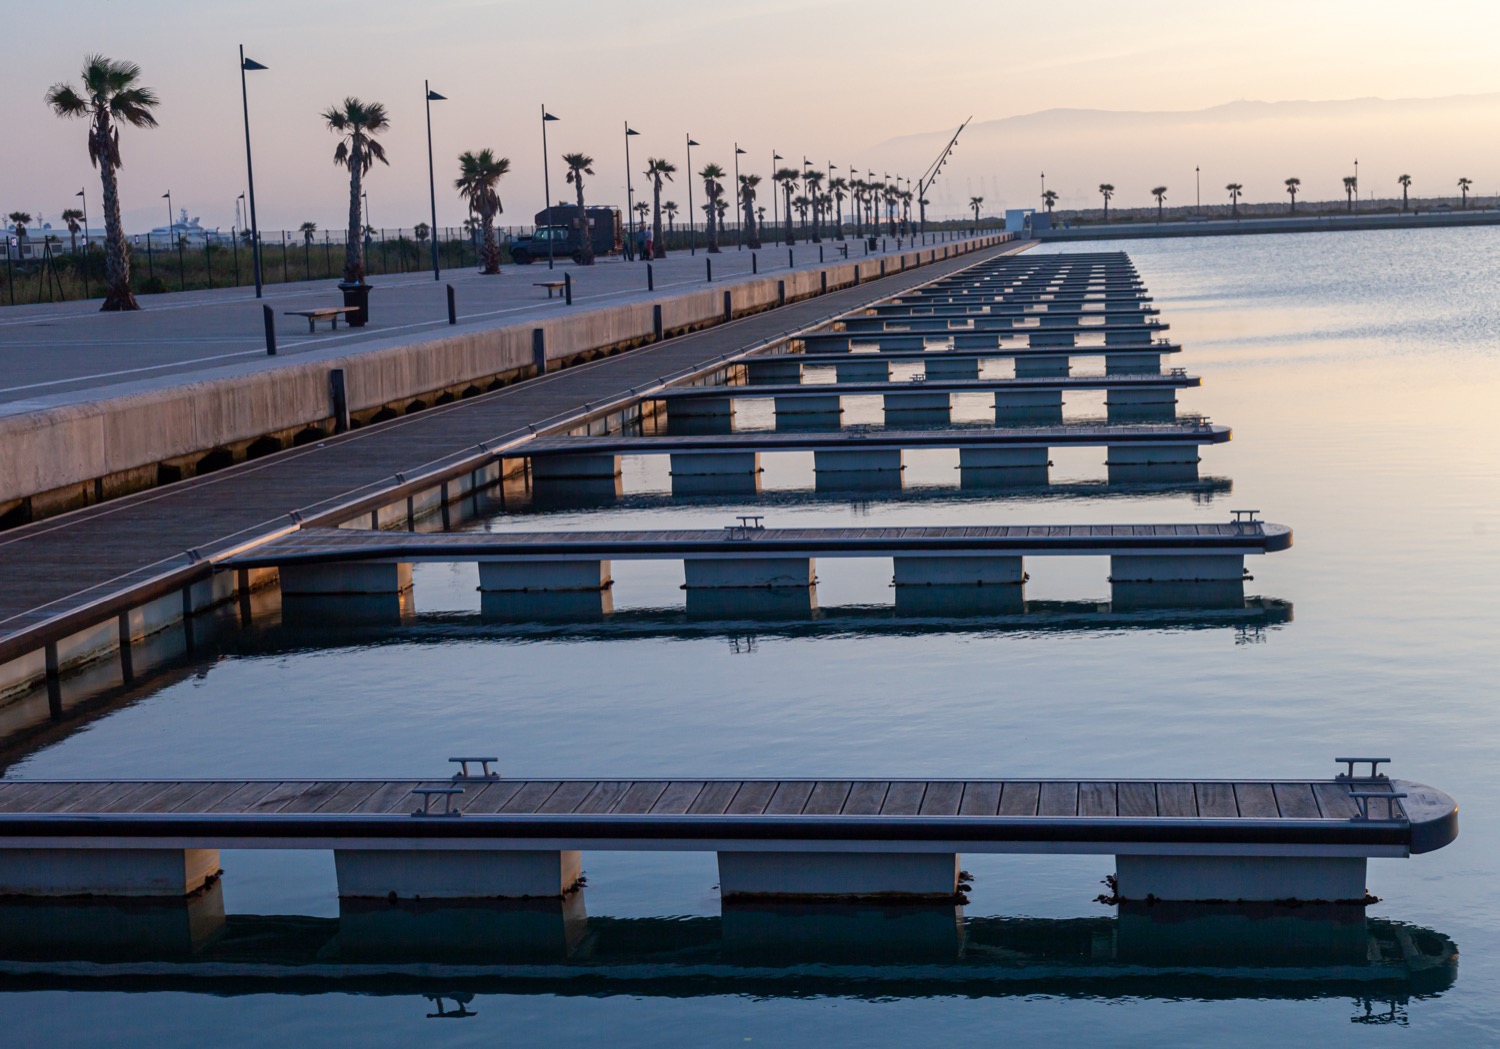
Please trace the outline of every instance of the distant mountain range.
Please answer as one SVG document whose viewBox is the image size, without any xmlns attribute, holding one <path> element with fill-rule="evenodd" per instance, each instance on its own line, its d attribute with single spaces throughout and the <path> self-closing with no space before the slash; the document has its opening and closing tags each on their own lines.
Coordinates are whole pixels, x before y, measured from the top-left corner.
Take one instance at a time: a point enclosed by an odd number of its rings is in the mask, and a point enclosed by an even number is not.
<svg viewBox="0 0 1500 1049">
<path fill-rule="evenodd" d="M 1229 181 L 1244 184 L 1246 200 L 1285 201 L 1284 178 L 1300 177 L 1306 199 L 1343 199 L 1342 177 L 1354 174 L 1357 158 L 1361 196 L 1400 197 L 1397 175 L 1411 174 L 1413 196 L 1456 195 L 1459 176 L 1474 180 L 1473 193 L 1491 196 L 1500 192 L 1500 147 L 1491 131 L 1500 121 L 1500 92 L 1432 98 L 1295 101 L 1235 101 L 1195 111 L 1139 111 L 1060 108 L 974 123 L 964 130 L 950 164 L 929 197 L 939 212 L 956 211 L 973 195 L 986 196 L 986 211 L 1039 204 L 1042 171 L 1048 187 L 1060 193 L 1059 207 L 1091 208 L 1100 205 L 1099 183 L 1117 186 L 1116 206 L 1152 205 L 1151 187 L 1167 184 L 1169 203 L 1192 204 L 1195 199 L 1195 166 L 1201 168 L 1202 202 L 1218 204 Z M 937 155 L 954 130 L 950 128 L 892 138 L 867 150 L 875 165 L 917 177 Z"/>
</svg>

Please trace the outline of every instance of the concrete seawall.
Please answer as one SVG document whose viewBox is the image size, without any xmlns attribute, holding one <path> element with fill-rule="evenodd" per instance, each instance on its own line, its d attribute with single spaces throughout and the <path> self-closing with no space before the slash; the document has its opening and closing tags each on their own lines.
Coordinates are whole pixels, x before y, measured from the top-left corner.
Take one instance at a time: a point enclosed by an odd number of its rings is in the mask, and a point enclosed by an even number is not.
<svg viewBox="0 0 1500 1049">
<path fill-rule="evenodd" d="M 1206 221 L 1139 222 L 1059 228 L 1037 231 L 1035 238 L 1043 242 L 1063 242 L 1117 239 L 1135 239 L 1289 233 L 1500 225 L 1500 211 L 1482 212 L 1324 216 L 1269 218 L 1218 219 Z"/>
<path fill-rule="evenodd" d="M 548 370 L 571 365 L 926 264 L 1010 239 L 1002 234 L 745 280 L 710 284 L 690 292 L 505 326 L 459 325 L 439 337 L 395 338 L 349 350 L 310 351 L 290 360 L 274 358 L 218 369 L 195 381 L 145 382 L 116 388 L 105 399 L 69 393 L 5 406 L 0 422 L 0 520 L 15 525 L 224 466 L 334 433 L 336 420 L 330 385 L 333 370 L 343 370 L 349 416 L 355 426 L 475 395 L 537 374 L 534 331 L 541 330 Z"/>
</svg>

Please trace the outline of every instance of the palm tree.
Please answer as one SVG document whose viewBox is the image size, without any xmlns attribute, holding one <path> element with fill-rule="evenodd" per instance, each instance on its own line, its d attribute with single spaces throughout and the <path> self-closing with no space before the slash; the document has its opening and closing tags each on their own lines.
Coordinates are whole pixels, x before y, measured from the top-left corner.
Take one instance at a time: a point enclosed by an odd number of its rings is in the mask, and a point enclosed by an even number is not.
<svg viewBox="0 0 1500 1049">
<path fill-rule="evenodd" d="M 808 197 L 804 194 L 800 194 L 791 201 L 792 205 L 797 211 L 799 220 L 804 229 L 806 228 L 809 209 L 811 203 Z"/>
<path fill-rule="evenodd" d="M 34 220 L 30 212 L 18 211 L 13 211 L 7 217 L 14 225 L 17 239 L 24 243 L 28 235 L 26 226 Z"/>
<path fill-rule="evenodd" d="M 1115 187 L 1107 183 L 1099 185 L 1099 191 L 1104 199 L 1103 221 L 1108 223 L 1108 210 L 1109 202 L 1115 191 Z"/>
<path fill-rule="evenodd" d="M 1044 205 L 1049 216 L 1052 212 L 1054 205 L 1058 199 L 1058 194 L 1052 190 L 1046 190 L 1042 195 Z"/>
<path fill-rule="evenodd" d="M 1230 195 L 1232 203 L 1232 209 L 1233 217 L 1238 218 L 1237 207 L 1237 203 L 1239 198 L 1243 191 L 1243 184 L 1235 183 L 1231 183 L 1226 185 L 1225 189 Z"/>
<path fill-rule="evenodd" d="M 90 55 L 85 58 L 82 74 L 82 92 L 63 82 L 51 86 L 44 99 L 58 117 L 76 117 L 90 119 L 89 152 L 91 162 L 99 169 L 103 191 L 105 238 L 105 273 L 108 290 L 101 307 L 103 311 L 139 310 L 130 288 L 130 261 L 120 213 L 117 172 L 122 165 L 116 120 L 143 129 L 158 124 L 152 111 L 160 102 L 153 90 L 138 85 L 141 70 L 135 63 L 114 61 L 100 55 Z"/>
<path fill-rule="evenodd" d="M 715 199 L 713 203 L 719 230 L 722 233 L 727 227 L 727 214 L 730 209 L 730 205 L 723 195 Z"/>
<path fill-rule="evenodd" d="M 1353 194 L 1357 186 L 1357 179 L 1353 176 L 1345 176 L 1342 181 L 1346 192 L 1346 196 L 1348 203 L 1348 209 L 1352 214 L 1353 208 Z"/>
<path fill-rule="evenodd" d="M 81 210 L 73 208 L 63 210 L 60 217 L 66 225 L 70 233 L 70 252 L 77 254 L 77 235 L 82 229 L 81 221 L 84 216 Z"/>
<path fill-rule="evenodd" d="M 851 212 L 855 227 L 856 237 L 864 238 L 865 201 L 868 185 L 866 181 L 856 178 L 851 178 L 849 185 L 851 202 Z"/>
<path fill-rule="evenodd" d="M 1472 186 L 1472 181 L 1465 177 L 1459 179 L 1457 184 L 1461 191 L 1462 195 L 1462 207 L 1466 208 L 1467 204 L 1467 193 Z"/>
<path fill-rule="evenodd" d="M 564 154 L 563 158 L 567 167 L 566 181 L 575 186 L 577 205 L 579 216 L 579 237 L 580 241 L 578 263 L 582 265 L 592 265 L 594 261 L 594 252 L 587 214 L 585 208 L 583 175 L 593 175 L 592 164 L 593 158 L 579 152 Z"/>
<path fill-rule="evenodd" d="M 1398 177 L 1398 182 L 1401 186 L 1403 191 L 1403 203 L 1402 210 L 1404 214 L 1408 209 L 1408 200 L 1409 186 L 1411 185 L 1412 179 L 1409 174 L 1403 174 Z"/>
<path fill-rule="evenodd" d="M 668 229 L 668 234 L 675 234 L 675 217 L 679 210 L 679 206 L 676 202 L 670 200 L 663 203 L 662 210 L 667 217 Z"/>
<path fill-rule="evenodd" d="M 830 179 L 828 187 L 834 201 L 836 228 L 836 239 L 841 241 L 845 239 L 842 212 L 842 204 L 847 194 L 849 187 L 848 181 L 842 177 L 835 177 Z"/>
<path fill-rule="evenodd" d="M 1158 223 L 1162 222 L 1163 218 L 1163 206 L 1167 190 L 1167 186 L 1159 186 L 1151 189 L 1151 194 L 1156 198 L 1158 205 Z"/>
<path fill-rule="evenodd" d="M 747 245 L 753 249 L 759 249 L 761 245 L 755 214 L 754 205 L 757 195 L 757 188 L 761 181 L 761 177 L 753 174 L 740 175 L 740 193 L 744 211 Z"/>
<path fill-rule="evenodd" d="M 815 170 L 808 170 L 803 178 L 808 197 L 812 202 L 813 235 L 812 239 L 814 243 L 821 243 L 820 215 L 822 210 L 820 206 L 821 188 L 825 175 L 822 171 Z"/>
<path fill-rule="evenodd" d="M 785 167 L 780 169 L 774 174 L 773 179 L 779 183 L 785 202 L 787 219 L 786 224 L 785 243 L 789 246 L 796 244 L 791 219 L 792 207 L 792 198 L 796 182 L 800 179 L 801 175 L 797 169 Z"/>
<path fill-rule="evenodd" d="M 977 232 L 979 221 L 981 208 L 984 200 L 983 196 L 972 196 L 969 201 L 969 207 L 974 211 L 974 226 L 970 233 Z"/>
<path fill-rule="evenodd" d="M 383 147 L 374 137 L 388 130 L 390 125 L 386 111 L 381 103 L 367 103 L 350 95 L 341 105 L 331 107 L 322 114 L 328 129 L 341 136 L 334 155 L 334 164 L 348 168 L 350 176 L 350 192 L 343 282 L 350 284 L 364 284 L 364 244 L 358 233 L 361 227 L 361 196 L 363 179 L 377 161 L 389 165 Z"/>
<path fill-rule="evenodd" d="M 1290 213 L 1295 213 L 1296 196 L 1300 187 L 1300 179 L 1296 177 L 1291 177 L 1284 180 L 1286 190 L 1290 196 L 1291 200 L 1290 207 Z"/>
<path fill-rule="evenodd" d="M 491 149 L 485 148 L 476 153 L 467 151 L 459 155 L 460 174 L 453 184 L 472 212 L 479 216 L 482 235 L 481 259 L 482 263 L 481 275 L 495 275 L 500 273 L 499 263 L 500 253 L 494 226 L 494 217 L 503 212 L 503 205 L 498 194 L 498 183 L 510 170 L 509 158 L 495 156 Z"/>
<path fill-rule="evenodd" d="M 431 232 L 429 225 L 425 222 L 420 222 L 415 225 L 413 230 L 415 239 L 420 243 L 425 242 Z"/>
<path fill-rule="evenodd" d="M 305 246 L 309 246 L 312 244 L 317 228 L 316 222 L 306 221 L 300 224 L 299 231 L 303 234 Z"/>
<path fill-rule="evenodd" d="M 633 206 L 637 214 L 639 223 L 644 227 L 651 209 L 650 205 L 644 201 L 639 201 Z"/>
<path fill-rule="evenodd" d="M 717 254 L 720 250 L 718 243 L 719 213 L 718 206 L 724 194 L 724 187 L 722 181 L 726 176 L 724 170 L 717 164 L 709 163 L 698 174 L 703 180 L 704 191 L 707 199 L 706 209 L 707 221 L 707 252 Z"/>
<path fill-rule="evenodd" d="M 671 181 L 676 168 L 670 161 L 662 158 L 649 158 L 645 176 L 651 180 L 653 191 L 653 256 L 658 259 L 665 258 L 665 250 L 662 232 L 662 206 L 661 195 L 663 187 L 663 180 Z"/>
</svg>

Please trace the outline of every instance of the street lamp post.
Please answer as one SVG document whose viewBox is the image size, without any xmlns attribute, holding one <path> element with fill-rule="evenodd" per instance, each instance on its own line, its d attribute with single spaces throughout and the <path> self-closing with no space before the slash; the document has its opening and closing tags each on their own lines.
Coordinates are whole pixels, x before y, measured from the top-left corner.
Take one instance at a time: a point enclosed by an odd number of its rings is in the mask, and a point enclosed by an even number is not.
<svg viewBox="0 0 1500 1049">
<path fill-rule="evenodd" d="M 541 106 L 544 171 L 544 213 L 550 221 L 551 215 L 549 169 L 547 155 L 547 134 L 546 123 L 560 120 L 546 111 L 545 103 Z M 554 268 L 555 246 L 551 230 L 548 232 L 548 263 L 549 269 Z M 581 232 L 586 232 L 586 225 Z M 581 221 L 587 221 L 581 216 Z"/>
<path fill-rule="evenodd" d="M 83 187 L 76 195 L 81 198 L 84 228 L 84 255 L 83 276 L 85 287 L 85 297 L 89 299 L 89 278 L 87 260 L 90 253 L 89 248 L 89 230 L 86 193 Z"/>
<path fill-rule="evenodd" d="M 162 195 L 167 201 L 168 214 L 167 235 L 176 242 L 177 251 L 179 255 L 179 290 L 185 291 L 185 263 L 181 238 L 175 234 L 175 221 L 173 217 L 174 213 L 170 190 Z"/>
<path fill-rule="evenodd" d="M 627 214 L 631 239 L 630 244 L 631 251 L 635 251 L 636 241 L 636 235 L 634 213 L 633 188 L 631 170 L 629 137 L 638 136 L 639 133 L 631 129 L 627 120 L 625 124 L 625 151 L 627 178 Z"/>
<path fill-rule="evenodd" d="M 1354 210 L 1357 210 L 1359 198 L 1359 190 L 1358 171 L 1359 163 L 1356 157 L 1353 163 L 1354 165 Z"/>
<path fill-rule="evenodd" d="M 244 47 L 240 44 L 240 62 L 242 78 L 242 103 L 244 118 L 247 170 L 249 220 L 252 244 L 252 255 L 256 295 L 257 299 L 263 297 L 263 288 L 262 265 L 256 213 L 253 180 L 253 168 L 250 133 L 248 119 L 248 97 L 245 73 L 249 71 L 258 71 L 267 69 L 267 67 L 244 56 Z"/>
<path fill-rule="evenodd" d="M 779 188 L 776 183 L 775 176 L 777 171 L 776 163 L 784 158 L 773 150 L 773 162 L 771 167 L 772 173 L 771 195 L 773 200 L 773 231 L 779 224 L 778 215 L 777 215 Z"/>
<path fill-rule="evenodd" d="M 424 80 L 424 88 L 426 100 L 426 120 L 429 167 L 429 180 L 431 213 L 431 251 L 434 279 L 440 280 L 439 257 L 438 253 L 435 196 L 435 175 L 433 157 L 431 122 L 431 102 L 445 100 L 446 97 L 430 89 L 430 83 Z"/>
<path fill-rule="evenodd" d="M 740 180 L 739 155 L 745 155 L 746 151 L 740 148 L 736 142 L 734 151 L 736 202 L 737 250 L 743 250 L 743 224 L 744 210 Z"/>
<path fill-rule="evenodd" d="M 691 147 L 700 144 L 693 140 L 689 133 L 685 136 L 686 144 L 687 166 L 686 172 L 688 184 L 689 205 L 688 222 L 690 234 L 690 254 L 696 255 L 696 229 L 694 223 L 693 173 L 691 158 Z"/>
<path fill-rule="evenodd" d="M 1201 168 L 1195 165 L 1195 212 L 1201 213 Z"/>
</svg>

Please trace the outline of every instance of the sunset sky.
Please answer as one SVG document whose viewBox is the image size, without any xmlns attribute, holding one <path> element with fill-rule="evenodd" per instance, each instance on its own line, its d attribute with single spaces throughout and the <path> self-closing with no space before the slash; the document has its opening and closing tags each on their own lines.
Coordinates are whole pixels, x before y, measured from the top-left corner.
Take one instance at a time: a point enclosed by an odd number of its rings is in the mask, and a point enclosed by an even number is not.
<svg viewBox="0 0 1500 1049">
<path fill-rule="evenodd" d="M 732 165 L 735 140 L 748 150 L 743 169 L 768 174 L 772 147 L 788 158 L 918 175 L 951 129 L 971 114 L 978 125 L 1047 110 L 1195 111 L 1243 100 L 1430 99 L 1500 93 L 1500 6 L 1474 2 L 1431 8 L 1382 2 L 1234 6 L 1166 1 L 1149 6 L 1072 0 L 1041 6 L 961 0 L 748 0 L 744 2 L 579 0 L 567 5 L 505 0 L 201 0 L 72 0 L 22 4 L 7 4 L 7 59 L 1 65 L 8 161 L 0 172 L 0 209 L 39 212 L 53 222 L 81 185 L 98 208 L 98 179 L 88 164 L 83 125 L 53 118 L 41 101 L 50 83 L 74 78 L 87 51 L 138 62 L 162 98 L 157 131 L 123 131 L 126 225 L 134 230 L 165 222 L 164 191 L 207 225 L 229 227 L 245 177 L 236 45 L 270 69 L 251 76 L 251 112 L 262 228 L 343 225 L 347 177 L 330 162 L 334 140 L 319 120 L 319 111 L 349 94 L 387 103 L 394 124 L 385 141 L 393 163 L 371 176 L 371 221 L 378 226 L 410 225 L 425 218 L 427 184 L 421 81 L 450 97 L 433 108 L 441 225 L 457 224 L 465 214 L 450 186 L 457 152 L 489 145 L 512 159 L 513 174 L 502 188 L 507 220 L 525 223 L 542 203 L 539 109 L 543 101 L 562 120 L 549 126 L 554 197 L 562 195 L 558 156 L 581 149 L 598 160 L 590 195 L 601 202 L 624 203 L 623 121 L 643 133 L 631 145 L 636 171 L 653 154 L 682 165 L 685 132 L 703 144 L 693 162 Z M 957 210 L 970 193 L 983 193 L 992 207 L 1034 205 L 1040 171 L 1078 207 L 1101 180 L 1117 183 L 1121 206 L 1148 204 L 1151 184 L 1169 181 L 1180 204 L 1198 163 L 1215 189 L 1230 177 L 1247 184 L 1246 200 L 1282 200 L 1279 174 L 1297 174 L 1332 199 L 1349 156 L 1361 159 L 1361 181 L 1382 191 L 1409 167 L 1418 192 L 1448 192 L 1459 174 L 1488 194 L 1500 189 L 1499 97 L 1387 113 L 1377 107 L 1350 125 L 1341 110 L 1270 111 L 1250 136 L 1175 118 L 1147 137 L 1099 115 L 1069 126 L 1009 121 L 961 143 L 933 200 Z"/>
</svg>

